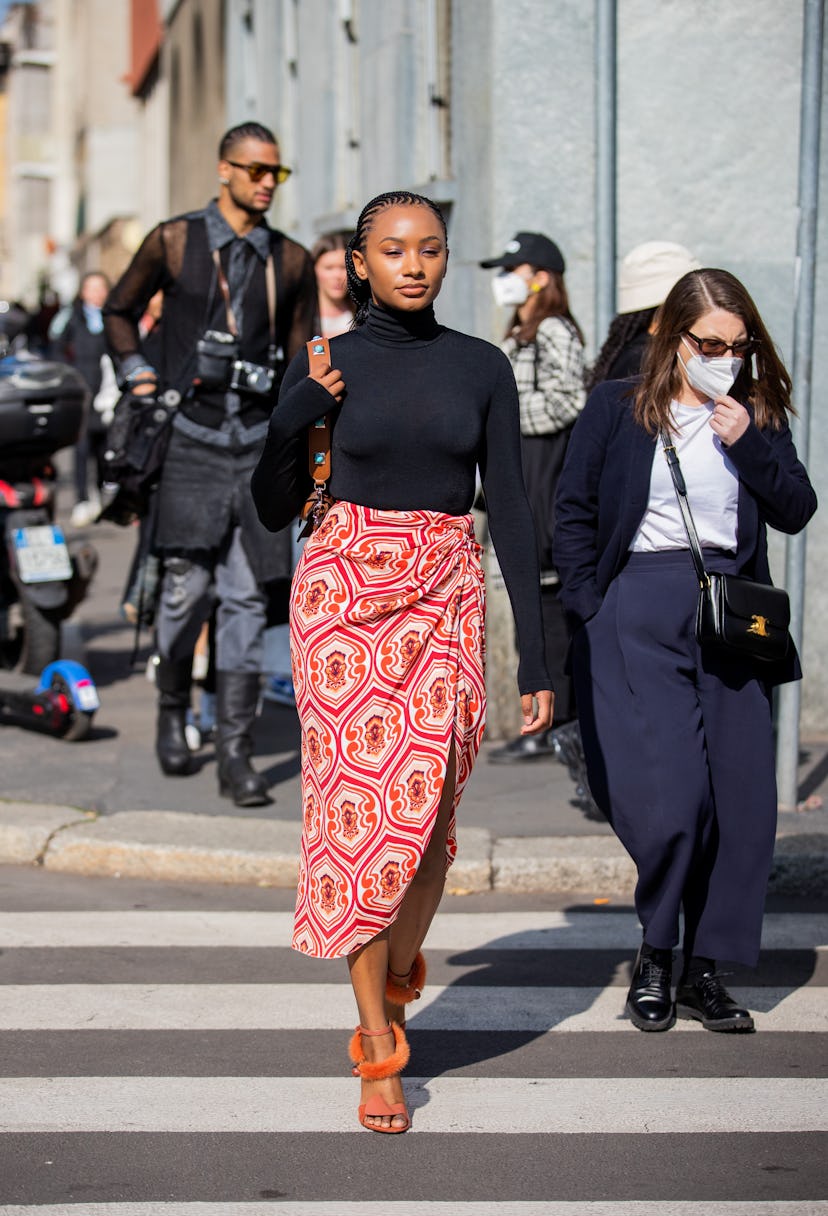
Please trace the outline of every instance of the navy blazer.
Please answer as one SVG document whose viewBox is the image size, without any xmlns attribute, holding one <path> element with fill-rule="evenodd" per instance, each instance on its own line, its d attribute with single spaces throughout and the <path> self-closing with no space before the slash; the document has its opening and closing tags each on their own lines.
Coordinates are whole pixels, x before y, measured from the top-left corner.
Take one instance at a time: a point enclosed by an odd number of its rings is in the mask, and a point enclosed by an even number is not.
<svg viewBox="0 0 828 1216">
<path fill-rule="evenodd" d="M 557 491 L 553 557 L 561 582 L 561 599 L 571 625 L 576 626 L 597 613 L 609 585 L 625 564 L 631 542 L 647 507 L 655 444 L 658 439 L 632 420 L 632 397 L 637 380 L 605 381 L 594 389 L 574 427 Z M 737 555 L 739 572 L 760 582 L 771 584 L 767 552 L 767 524 L 790 535 L 801 531 L 816 510 L 817 500 L 805 469 L 797 457 L 789 427 L 760 429 L 751 421 L 746 432 L 726 450 L 738 474 Z M 692 509 L 692 485 L 687 488 Z"/>
</svg>

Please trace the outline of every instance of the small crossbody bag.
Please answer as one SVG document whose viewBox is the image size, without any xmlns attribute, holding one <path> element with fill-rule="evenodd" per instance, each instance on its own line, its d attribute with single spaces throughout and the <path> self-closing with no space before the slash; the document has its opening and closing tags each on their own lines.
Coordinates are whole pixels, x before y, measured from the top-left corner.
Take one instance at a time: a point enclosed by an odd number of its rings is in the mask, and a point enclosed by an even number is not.
<svg viewBox="0 0 828 1216">
<path fill-rule="evenodd" d="M 675 447 L 662 430 L 660 437 L 674 486 L 700 588 L 695 627 L 697 640 L 702 648 L 750 660 L 779 661 L 785 657 L 789 643 L 790 603 L 786 591 L 738 575 L 706 569 L 698 536 L 687 496 L 687 489 Z"/>
</svg>

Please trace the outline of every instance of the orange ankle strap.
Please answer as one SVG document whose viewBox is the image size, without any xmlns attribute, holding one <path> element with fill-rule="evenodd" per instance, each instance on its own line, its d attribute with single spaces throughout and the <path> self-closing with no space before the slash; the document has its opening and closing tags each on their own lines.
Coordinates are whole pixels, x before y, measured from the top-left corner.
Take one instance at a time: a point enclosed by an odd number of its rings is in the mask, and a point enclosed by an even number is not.
<svg viewBox="0 0 828 1216">
<path fill-rule="evenodd" d="M 347 1049 L 353 1066 L 352 1073 L 368 1081 L 385 1079 L 398 1074 L 406 1067 L 409 1059 L 409 1046 L 404 1032 L 397 1023 L 389 1023 L 389 1030 L 394 1034 L 395 1049 L 391 1056 L 380 1062 L 369 1062 L 365 1059 L 360 1036 L 385 1034 L 389 1031 L 367 1031 L 360 1026 L 357 1027 Z"/>
<path fill-rule="evenodd" d="M 359 1025 L 355 1028 L 359 1033 L 365 1036 L 374 1037 L 385 1035 L 393 1032 L 390 1021 L 382 1030 L 371 1030 Z"/>
<path fill-rule="evenodd" d="M 399 975 L 389 969 L 386 984 L 386 999 L 395 1004 L 406 1004 L 419 998 L 426 979 L 426 964 L 422 953 L 418 952 L 410 970 L 406 975 Z"/>
</svg>

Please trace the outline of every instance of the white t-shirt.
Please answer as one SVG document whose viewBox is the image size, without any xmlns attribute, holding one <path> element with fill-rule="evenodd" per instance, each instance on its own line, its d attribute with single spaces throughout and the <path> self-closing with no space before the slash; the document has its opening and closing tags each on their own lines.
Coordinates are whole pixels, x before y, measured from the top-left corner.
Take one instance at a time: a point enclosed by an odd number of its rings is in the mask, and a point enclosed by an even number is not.
<svg viewBox="0 0 828 1216">
<path fill-rule="evenodd" d="M 670 408 L 678 429 L 674 441 L 687 489 L 687 496 L 701 545 L 731 551 L 737 550 L 738 474 L 727 456 L 725 447 L 709 425 L 714 406 L 712 401 L 698 407 L 685 405 L 674 401 Z M 655 445 L 647 508 L 629 549 L 634 552 L 650 552 L 690 548 L 680 511 L 673 482 L 660 438 Z"/>
</svg>

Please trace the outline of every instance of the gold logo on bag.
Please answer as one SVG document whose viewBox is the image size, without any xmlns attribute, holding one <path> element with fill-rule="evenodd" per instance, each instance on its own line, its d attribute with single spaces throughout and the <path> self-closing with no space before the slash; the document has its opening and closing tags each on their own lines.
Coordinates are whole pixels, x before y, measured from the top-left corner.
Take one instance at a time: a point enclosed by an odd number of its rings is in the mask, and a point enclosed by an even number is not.
<svg viewBox="0 0 828 1216">
<path fill-rule="evenodd" d="M 768 619 L 760 615 L 753 614 L 751 618 L 752 624 L 748 627 L 747 632 L 760 637 L 765 638 L 770 636 L 768 629 Z"/>
</svg>

